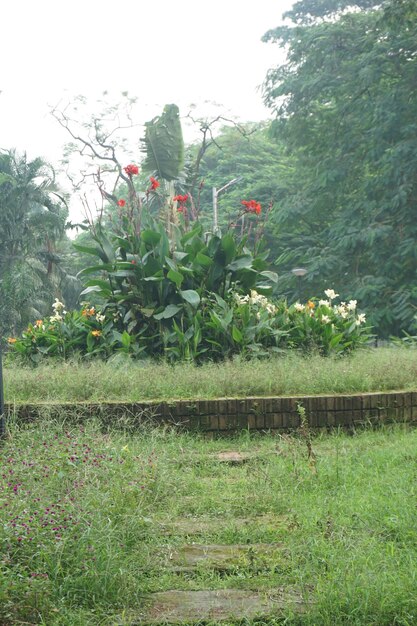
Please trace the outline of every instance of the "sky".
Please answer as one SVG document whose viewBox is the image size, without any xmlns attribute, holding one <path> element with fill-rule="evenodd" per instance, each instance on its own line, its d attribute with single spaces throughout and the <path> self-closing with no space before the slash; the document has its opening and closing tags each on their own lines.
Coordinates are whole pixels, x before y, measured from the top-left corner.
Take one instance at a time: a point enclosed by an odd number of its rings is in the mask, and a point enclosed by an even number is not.
<svg viewBox="0 0 417 626">
<path fill-rule="evenodd" d="M 21 0 L 15 3 L 7 2 L 2 7 L 2 35 L 0 41 L 0 148 L 26 151 L 29 157 L 42 156 L 56 165 L 60 159 L 67 136 L 50 114 L 51 107 L 64 105 L 80 94 L 84 95 L 93 112 L 96 100 L 106 89 L 117 102 L 118 94 L 125 90 L 138 99 L 137 122 L 143 123 L 158 114 L 166 103 L 176 102 L 182 114 L 187 113 L 191 104 L 195 105 L 194 114 L 204 116 L 219 113 L 245 121 L 256 121 L 269 118 L 269 111 L 263 106 L 260 88 L 268 69 L 282 62 L 283 54 L 278 45 L 261 43 L 262 34 L 279 24 L 283 12 L 291 7 L 293 0 L 162 0 L 157 1 L 137 0 L 117 4 L 108 0 L 37 0 Z"/>
</svg>

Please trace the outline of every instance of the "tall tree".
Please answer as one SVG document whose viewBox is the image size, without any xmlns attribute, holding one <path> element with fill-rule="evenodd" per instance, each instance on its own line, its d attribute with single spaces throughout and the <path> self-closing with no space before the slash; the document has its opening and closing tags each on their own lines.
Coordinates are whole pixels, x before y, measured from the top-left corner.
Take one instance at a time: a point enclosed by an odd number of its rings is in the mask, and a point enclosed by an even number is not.
<svg viewBox="0 0 417 626">
<path fill-rule="evenodd" d="M 0 316 L 2 333 L 16 333 L 26 324 L 40 316 L 51 302 L 53 296 L 57 291 L 61 276 L 58 266 L 59 257 L 56 253 L 56 244 L 63 236 L 67 212 L 63 196 L 57 190 L 53 169 L 38 157 L 30 162 L 25 155 L 19 156 L 13 150 L 0 153 Z"/>
<path fill-rule="evenodd" d="M 345 296 L 356 296 L 370 309 L 381 334 L 398 333 L 410 327 L 417 307 L 417 222 L 416 218 L 417 179 L 417 0 L 389 0 L 377 3 L 369 0 L 302 0 L 285 16 L 293 23 L 265 33 L 265 41 L 274 41 L 288 50 L 287 63 L 269 71 L 264 85 L 265 101 L 277 113 L 273 131 L 288 146 L 288 151 L 296 161 L 297 183 L 275 215 L 279 233 L 292 244 L 282 266 L 287 269 L 296 262 L 306 264 L 312 289 L 324 284 L 333 285 Z"/>
</svg>

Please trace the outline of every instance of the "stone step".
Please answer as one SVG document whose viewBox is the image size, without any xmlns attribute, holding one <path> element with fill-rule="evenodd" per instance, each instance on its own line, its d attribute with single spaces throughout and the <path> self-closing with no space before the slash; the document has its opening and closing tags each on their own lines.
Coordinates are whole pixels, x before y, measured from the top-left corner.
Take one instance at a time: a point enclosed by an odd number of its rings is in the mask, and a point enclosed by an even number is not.
<svg viewBox="0 0 417 626">
<path fill-rule="evenodd" d="M 282 544 L 261 543 L 257 544 L 236 544 L 226 545 L 214 544 L 206 545 L 191 543 L 176 549 L 162 550 L 163 565 L 172 571 L 179 572 L 190 572 L 202 567 L 212 570 L 225 571 L 244 567 L 254 571 L 274 567 L 281 563 L 286 554 Z"/>
<path fill-rule="evenodd" d="M 246 463 L 256 461 L 261 462 L 265 460 L 266 456 L 274 455 L 277 453 L 273 451 L 266 453 L 260 453 L 259 449 L 255 449 L 250 451 L 225 450 L 220 452 L 204 454 L 195 454 L 187 456 L 181 456 L 174 462 L 181 466 L 200 465 L 210 463 L 217 463 L 233 465 L 243 465 Z"/>
<path fill-rule="evenodd" d="M 253 518 L 239 517 L 222 518 L 196 517 L 185 517 L 165 523 L 164 522 L 152 521 L 153 526 L 160 528 L 162 534 L 171 536 L 180 535 L 215 535 L 229 530 L 234 531 L 244 530 L 248 528 L 270 532 L 277 530 L 289 529 L 291 525 L 291 521 L 288 515 L 263 514 Z"/>
<path fill-rule="evenodd" d="M 266 618 L 281 615 L 283 609 L 288 608 L 296 612 L 303 612 L 306 607 L 300 592 L 293 588 L 278 587 L 278 588 L 264 592 L 231 589 L 227 590 L 173 591 L 153 593 L 149 599 L 149 606 L 141 612 L 131 617 L 125 614 L 123 621 L 117 622 L 119 626 L 178 624 L 185 623 L 189 625 L 199 623 L 204 620 L 215 620 L 219 622 L 234 619 L 243 619 Z"/>
</svg>

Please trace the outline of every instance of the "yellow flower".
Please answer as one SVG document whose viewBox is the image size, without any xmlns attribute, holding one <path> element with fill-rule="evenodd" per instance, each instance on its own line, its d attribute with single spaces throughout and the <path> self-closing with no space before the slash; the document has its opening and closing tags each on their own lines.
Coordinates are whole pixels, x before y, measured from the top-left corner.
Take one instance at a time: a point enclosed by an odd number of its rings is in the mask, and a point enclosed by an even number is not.
<svg viewBox="0 0 417 626">
<path fill-rule="evenodd" d="M 93 330 L 92 332 L 92 336 L 97 337 L 101 336 L 102 332 L 99 330 Z"/>
<path fill-rule="evenodd" d="M 307 303 L 307 307 L 310 309 L 314 309 L 315 307 L 315 303 L 313 301 L 309 300 Z"/>
<path fill-rule="evenodd" d="M 9 344 L 13 344 L 16 343 L 17 339 L 12 337 L 9 337 L 8 340 L 7 340 Z"/>
</svg>

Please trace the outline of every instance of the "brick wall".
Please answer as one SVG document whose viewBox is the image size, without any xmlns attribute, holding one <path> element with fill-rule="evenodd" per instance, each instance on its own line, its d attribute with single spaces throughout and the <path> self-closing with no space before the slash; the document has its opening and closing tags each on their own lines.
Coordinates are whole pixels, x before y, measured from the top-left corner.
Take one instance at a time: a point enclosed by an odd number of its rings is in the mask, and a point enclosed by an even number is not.
<svg viewBox="0 0 417 626">
<path fill-rule="evenodd" d="M 289 430 L 298 427 L 300 422 L 297 406 L 301 404 L 305 409 L 311 428 L 343 427 L 368 423 L 400 421 L 417 422 L 417 392 L 391 392 L 329 396 L 267 397 L 252 397 L 241 399 L 189 400 L 154 403 L 109 403 L 91 404 L 85 403 L 18 405 L 6 405 L 6 415 L 14 414 L 18 419 L 25 420 L 39 419 L 45 416 L 58 417 L 64 414 L 82 421 L 95 416 L 108 423 L 120 420 L 128 420 L 131 425 L 137 423 L 138 427 L 145 421 L 173 424 L 185 429 L 212 432 L 238 431 L 242 429 L 259 430 Z"/>
</svg>

